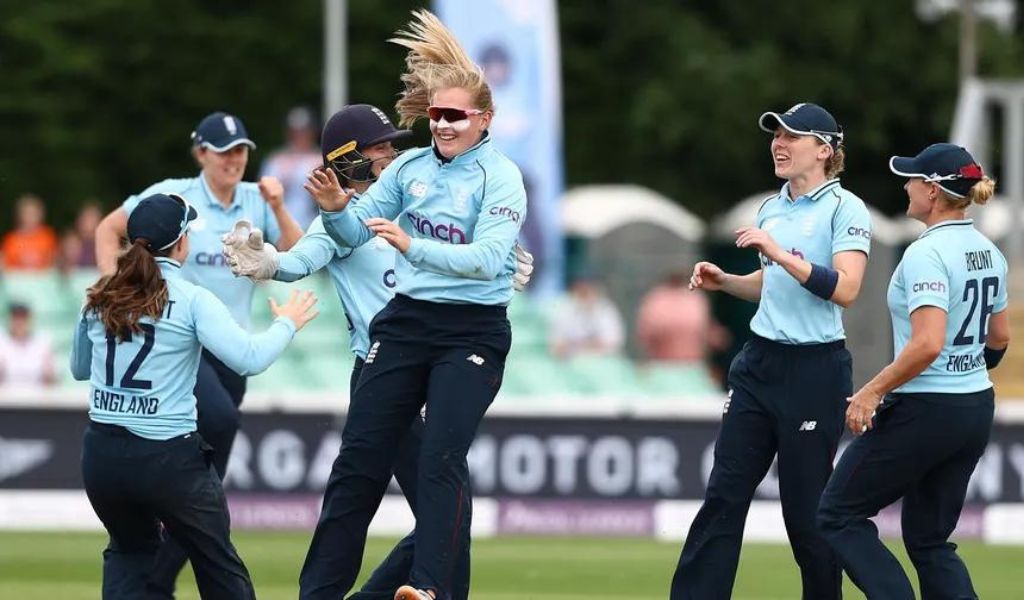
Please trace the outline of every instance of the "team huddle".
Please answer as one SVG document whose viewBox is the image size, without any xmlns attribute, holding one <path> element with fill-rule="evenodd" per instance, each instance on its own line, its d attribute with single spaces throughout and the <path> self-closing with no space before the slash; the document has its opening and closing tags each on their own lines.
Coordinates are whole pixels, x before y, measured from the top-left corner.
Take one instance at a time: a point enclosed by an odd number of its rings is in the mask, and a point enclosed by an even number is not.
<svg viewBox="0 0 1024 600">
<path fill-rule="evenodd" d="M 469 598 L 472 501 L 467 454 L 481 420 L 499 390 L 512 335 L 505 307 L 529 283 L 533 258 L 516 243 L 528 207 L 521 172 L 495 146 L 487 130 L 495 114 L 489 84 L 449 31 L 430 13 L 422 10 L 393 41 L 409 50 L 397 111 L 403 128 L 426 116 L 433 143 L 399 152 L 394 144 L 410 135 L 376 106 L 348 105 L 325 122 L 321 142 L 323 165 L 309 174 L 305 187 L 321 212 L 304 232 L 289 214 L 277 179 L 241 182 L 253 143 L 239 117 L 219 112 L 206 116 L 192 132 L 192 152 L 202 171 L 194 178 L 164 180 L 129 198 L 97 230 L 97 255 L 103 276 L 90 288 L 74 338 L 71 367 L 75 379 L 90 381 L 89 426 L 83 440 L 82 470 L 87 496 L 111 538 L 104 553 L 102 598 L 173 599 L 177 575 L 190 560 L 203 599 L 255 599 L 250 575 L 230 540 L 229 516 L 221 482 L 238 425 L 247 377 L 267 369 L 318 311 L 312 293 L 295 291 L 283 305 L 269 300 L 275 319 L 266 332 L 250 333 L 250 307 L 256 281 L 294 282 L 326 268 L 347 316 L 355 367 L 349 375 L 350 401 L 339 451 L 324 493 L 321 513 L 298 579 L 300 599 L 463 600 Z M 960 516 L 969 477 L 987 443 L 995 403 L 987 370 L 996 367 L 1009 342 L 1005 258 L 964 216 L 968 206 L 991 198 L 995 185 L 965 149 L 936 143 L 912 158 L 892 157 L 890 170 L 907 181 L 908 215 L 928 226 L 895 269 L 888 292 L 896 359 L 854 394 L 841 312 L 857 300 L 870 251 L 871 221 L 864 203 L 839 183 L 845 152 L 842 128 L 825 108 L 804 102 L 783 113 L 765 112 L 758 125 L 770 134 L 775 174 L 786 183 L 760 207 L 755 225 L 736 231 L 736 246 L 757 250 L 762 266 L 751 274 L 732 275 L 705 261 L 695 265 L 690 285 L 758 302 L 750 338 L 728 372 L 729 393 L 704 504 L 690 527 L 671 586 L 672 600 L 730 598 L 749 502 L 777 455 L 784 519 L 808 599 L 841 598 L 843 570 L 869 598 L 914 598 L 911 583 L 868 519 L 902 497 L 903 535 L 925 598 L 977 598 L 966 568 L 948 540 Z M 416 517 L 416 525 L 353 595 L 371 521 L 393 476 Z M 857 438 L 832 469 L 844 423 Z"/>
</svg>

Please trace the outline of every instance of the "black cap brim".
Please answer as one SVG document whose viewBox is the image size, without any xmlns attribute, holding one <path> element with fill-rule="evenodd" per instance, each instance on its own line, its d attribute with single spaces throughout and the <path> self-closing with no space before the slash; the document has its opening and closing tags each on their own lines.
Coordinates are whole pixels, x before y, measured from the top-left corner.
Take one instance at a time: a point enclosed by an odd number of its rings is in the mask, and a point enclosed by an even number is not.
<svg viewBox="0 0 1024 600">
<path fill-rule="evenodd" d="M 364 144 L 363 148 L 369 147 L 378 144 L 397 140 L 407 138 L 412 136 L 413 132 L 410 130 L 401 129 L 403 130 L 396 130 L 378 138 L 369 141 Z"/>
<path fill-rule="evenodd" d="M 759 128 L 768 133 L 773 133 L 780 127 L 796 135 L 805 136 L 813 136 L 830 145 L 836 148 L 841 142 L 843 137 L 841 132 L 827 132 L 810 130 L 795 122 L 792 116 L 768 111 L 762 114 L 758 121 Z M 787 116 L 790 116 L 790 121 L 785 120 Z"/>
<path fill-rule="evenodd" d="M 921 171 L 913 157 L 892 156 L 889 161 L 889 167 L 892 172 L 897 175 L 908 178 L 921 177 L 923 178 L 927 176 Z"/>
</svg>

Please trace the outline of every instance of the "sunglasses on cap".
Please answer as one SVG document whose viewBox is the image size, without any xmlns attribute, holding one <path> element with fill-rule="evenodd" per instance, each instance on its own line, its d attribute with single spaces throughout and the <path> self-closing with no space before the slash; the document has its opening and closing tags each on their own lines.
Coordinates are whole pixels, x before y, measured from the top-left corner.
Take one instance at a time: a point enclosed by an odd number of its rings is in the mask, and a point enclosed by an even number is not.
<svg viewBox="0 0 1024 600">
<path fill-rule="evenodd" d="M 982 167 L 976 163 L 972 163 L 961 167 L 957 173 L 942 175 L 934 174 L 930 176 L 923 176 L 924 181 L 929 182 L 933 182 L 948 181 L 962 179 L 974 179 L 979 180 L 984 177 L 984 173 Z"/>
<path fill-rule="evenodd" d="M 183 210 L 183 215 L 179 225 L 179 234 L 173 241 L 158 250 L 164 250 L 173 245 L 185 235 L 187 234 L 190 228 L 190 224 L 189 215 L 191 207 L 187 201 L 181 196 L 177 194 L 168 194 L 168 196 L 181 206 Z"/>
<path fill-rule="evenodd" d="M 431 121 L 439 121 L 443 119 L 450 123 L 467 119 L 470 116 L 483 114 L 485 111 L 477 109 L 470 109 L 466 110 L 462 109 L 445 107 L 431 106 L 427 108 L 427 113 Z"/>
</svg>

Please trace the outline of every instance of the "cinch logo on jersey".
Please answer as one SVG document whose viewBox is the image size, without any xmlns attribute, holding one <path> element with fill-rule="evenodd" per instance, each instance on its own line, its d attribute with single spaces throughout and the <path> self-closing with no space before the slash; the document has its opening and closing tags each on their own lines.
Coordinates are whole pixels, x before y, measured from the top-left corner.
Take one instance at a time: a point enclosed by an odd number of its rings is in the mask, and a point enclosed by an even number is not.
<svg viewBox="0 0 1024 600">
<path fill-rule="evenodd" d="M 492 207 L 489 212 L 490 215 L 506 216 L 515 223 L 518 223 L 520 219 L 520 213 L 511 209 L 507 207 Z"/>
<path fill-rule="evenodd" d="M 777 265 L 776 261 L 770 259 L 762 254 L 759 254 L 761 264 L 766 267 Z M 796 248 L 792 248 L 789 253 L 802 259 L 804 258 L 804 254 Z"/>
<path fill-rule="evenodd" d="M 454 223 L 444 224 L 436 224 L 423 216 L 413 212 L 405 213 L 415 229 L 422 235 L 428 236 L 436 239 L 454 244 L 466 244 L 466 237 L 463 231 L 458 228 Z"/>
<path fill-rule="evenodd" d="M 152 397 L 127 396 L 97 389 L 93 389 L 93 407 L 97 410 L 129 414 L 150 415 L 156 414 L 160 399 Z"/>
<path fill-rule="evenodd" d="M 870 240 L 872 236 L 871 231 L 867 229 L 859 227 L 854 226 L 850 226 L 847 231 L 848 235 L 861 237 Z"/>
<path fill-rule="evenodd" d="M 929 291 L 945 293 L 947 289 L 945 284 L 943 282 L 933 281 L 927 281 L 923 282 L 917 282 L 912 287 L 912 292 L 916 293 L 918 292 Z"/>
<path fill-rule="evenodd" d="M 197 265 L 204 266 L 225 267 L 227 266 L 226 257 L 220 253 L 212 253 L 200 252 L 195 255 L 195 261 Z"/>
<path fill-rule="evenodd" d="M 389 269 L 384 272 L 383 278 L 383 282 L 384 286 L 390 289 L 396 287 L 397 283 L 394 269 Z"/>
</svg>

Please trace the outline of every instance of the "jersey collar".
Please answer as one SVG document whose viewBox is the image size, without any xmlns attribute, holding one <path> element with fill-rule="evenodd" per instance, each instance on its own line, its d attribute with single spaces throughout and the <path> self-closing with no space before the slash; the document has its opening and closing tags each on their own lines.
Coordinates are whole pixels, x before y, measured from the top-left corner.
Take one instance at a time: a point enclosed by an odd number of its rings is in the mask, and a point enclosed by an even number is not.
<svg viewBox="0 0 1024 600">
<path fill-rule="evenodd" d="M 438 151 L 435 144 L 431 141 L 432 153 L 435 160 L 440 164 L 461 164 L 474 162 L 492 150 L 491 142 L 489 132 L 485 131 L 480 141 L 452 159 L 445 159 Z"/>
<path fill-rule="evenodd" d="M 169 276 L 176 277 L 180 274 L 182 264 L 168 257 L 155 257 L 155 260 L 162 274 L 165 278 Z"/>
<path fill-rule="evenodd" d="M 929 227 L 917 237 L 919 239 L 923 238 L 940 229 L 961 226 L 973 226 L 973 219 L 959 219 L 955 220 L 946 220 Z"/>
<path fill-rule="evenodd" d="M 209 187 L 203 172 L 201 171 L 198 178 L 202 189 L 209 205 L 221 208 L 222 210 L 229 211 L 239 205 L 240 201 L 238 186 L 236 186 L 232 196 L 232 201 L 230 206 L 226 207 L 218 200 Z"/>
<path fill-rule="evenodd" d="M 802 197 L 806 197 L 812 201 L 816 201 L 825 195 L 830 191 L 840 187 L 840 181 L 837 177 L 824 182 L 806 194 L 792 200 L 795 201 Z M 787 181 L 782 187 L 779 194 L 782 199 L 787 200 L 790 198 L 789 189 L 789 182 Z"/>
</svg>

